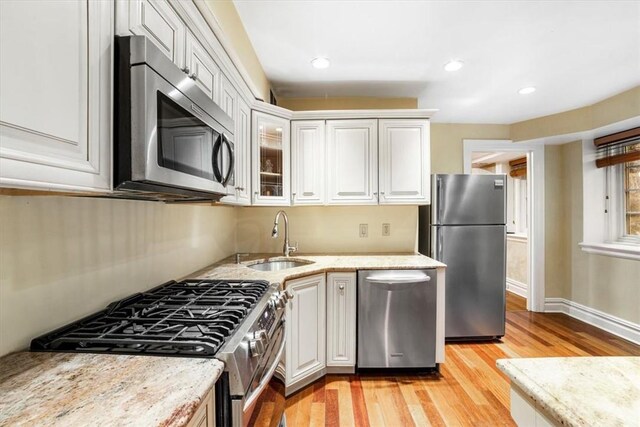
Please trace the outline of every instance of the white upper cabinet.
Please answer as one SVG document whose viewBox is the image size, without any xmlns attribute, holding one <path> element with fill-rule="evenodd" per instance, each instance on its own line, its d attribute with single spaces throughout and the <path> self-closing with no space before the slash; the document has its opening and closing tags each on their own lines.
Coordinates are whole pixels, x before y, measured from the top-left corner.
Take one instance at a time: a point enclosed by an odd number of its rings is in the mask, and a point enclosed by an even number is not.
<svg viewBox="0 0 640 427">
<path fill-rule="evenodd" d="M 166 0 L 117 0 L 116 31 L 118 35 L 144 35 L 157 45 L 163 53 L 181 68 L 185 70 L 185 42 L 187 34 L 186 26 Z"/>
<path fill-rule="evenodd" d="M 328 182 L 327 204 L 336 205 L 342 204 L 349 205 L 361 205 L 378 204 L 378 151 L 377 120 L 373 119 L 365 120 L 330 120 L 326 121 L 327 149 L 327 164 Z"/>
<path fill-rule="evenodd" d="M 112 2 L 80 1 L 54 1 L 32 2 L 16 0 L 1 0 L 0 5 L 0 185 L 7 187 L 71 191 L 108 191 L 111 186 L 110 154 L 111 134 L 113 43 L 113 6 Z"/>
<path fill-rule="evenodd" d="M 266 206 L 290 206 L 290 121 L 279 117 L 253 110 L 252 129 L 252 142 L 253 178 L 252 182 L 253 196 L 252 204 Z"/>
<path fill-rule="evenodd" d="M 380 158 L 379 175 L 379 184 L 380 204 L 430 204 L 430 152 L 429 121 L 417 119 L 380 119 L 379 124 L 379 154 Z"/>
<path fill-rule="evenodd" d="M 343 273 L 327 273 L 327 357 L 326 366 L 355 367 L 356 359 L 356 273 L 351 272 Z"/>
<path fill-rule="evenodd" d="M 221 73 L 220 69 L 191 32 L 187 32 L 186 45 L 186 66 L 184 70 L 211 99 L 218 104 L 220 104 L 220 85 Z"/>
<path fill-rule="evenodd" d="M 292 135 L 291 147 L 292 155 L 292 205 L 321 205 L 325 203 L 325 181 L 326 177 L 325 166 L 325 121 L 296 121 L 291 123 Z"/>
<path fill-rule="evenodd" d="M 235 144 L 236 167 L 235 172 L 235 180 L 236 200 L 237 204 L 244 205 L 251 205 L 251 153 L 250 140 L 251 134 L 250 130 L 251 122 L 251 111 L 248 105 L 240 98 L 238 98 L 237 107 L 237 115 L 235 121 L 236 125 Z"/>
</svg>

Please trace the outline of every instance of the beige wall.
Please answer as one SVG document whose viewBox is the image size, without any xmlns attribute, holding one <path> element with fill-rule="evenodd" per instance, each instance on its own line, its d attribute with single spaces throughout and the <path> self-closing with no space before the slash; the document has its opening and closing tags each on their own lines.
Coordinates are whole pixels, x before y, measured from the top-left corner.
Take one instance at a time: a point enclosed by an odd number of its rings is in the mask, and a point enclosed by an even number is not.
<svg viewBox="0 0 640 427">
<path fill-rule="evenodd" d="M 589 106 L 556 114 L 515 123 L 510 126 L 511 140 L 520 141 L 590 130 L 640 115 L 640 86 L 631 89 Z"/>
<path fill-rule="evenodd" d="M 640 262 L 636 261 L 585 253 L 579 246 L 583 233 L 583 185 L 582 162 L 582 143 L 578 141 L 560 146 L 560 161 L 562 165 L 562 198 L 564 238 L 566 242 L 563 255 L 564 269 L 568 270 L 569 282 L 564 288 L 564 297 L 576 302 L 635 323 L 640 323 Z M 546 222 L 555 220 L 547 217 Z"/>
<path fill-rule="evenodd" d="M 104 308 L 110 302 L 188 274 L 236 251 L 236 209 L 228 207 L 173 205 L 151 202 L 63 197 L 0 196 L 0 355 L 27 347 L 31 338 Z"/>
<path fill-rule="evenodd" d="M 509 125 L 482 124 L 431 123 L 431 173 L 463 173 L 463 139 L 509 139 Z"/>
<path fill-rule="evenodd" d="M 329 206 L 325 207 L 285 207 L 290 223 L 290 240 L 292 245 L 298 240 L 300 251 L 304 253 L 343 252 L 414 252 L 416 248 L 418 207 L 414 206 Z M 275 215 L 280 208 L 261 207 L 239 208 L 238 217 L 238 250 L 242 252 L 263 252 L 278 253 L 282 251 L 284 235 L 284 224 L 281 218 L 280 235 L 276 240 L 271 238 L 271 232 Z M 359 238 L 359 226 L 362 222 L 368 224 L 368 238 Z M 382 237 L 382 223 L 391 223 L 391 235 Z"/>
<path fill-rule="evenodd" d="M 506 265 L 507 274 L 506 275 L 508 279 L 511 279 L 526 285 L 528 282 L 528 245 L 526 241 L 518 240 L 514 240 L 507 238 L 507 267 Z"/>
<path fill-rule="evenodd" d="M 391 98 L 369 97 L 332 97 L 330 98 L 278 98 L 278 105 L 282 107 L 295 111 L 333 110 L 352 109 L 417 109 L 417 98 Z"/>
<path fill-rule="evenodd" d="M 571 269 L 566 256 L 569 246 L 569 229 L 565 212 L 566 208 L 563 157 L 564 147 L 559 145 L 545 146 L 545 297 L 551 297 L 570 298 Z"/>
<path fill-rule="evenodd" d="M 231 0 L 205 0 L 206 4 L 210 8 L 234 51 L 238 56 L 252 81 L 261 94 L 264 101 L 269 102 L 270 96 L 270 84 L 260 62 L 242 22 L 234 5 Z"/>
</svg>

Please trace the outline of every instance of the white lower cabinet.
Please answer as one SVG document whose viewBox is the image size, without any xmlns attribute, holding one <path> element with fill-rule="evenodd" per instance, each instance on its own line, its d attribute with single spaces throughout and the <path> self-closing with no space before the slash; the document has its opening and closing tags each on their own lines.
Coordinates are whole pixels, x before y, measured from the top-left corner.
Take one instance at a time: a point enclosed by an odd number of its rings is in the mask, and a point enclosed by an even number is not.
<svg viewBox="0 0 640 427">
<path fill-rule="evenodd" d="M 327 330 L 326 334 L 327 344 L 327 359 L 326 363 L 328 372 L 334 371 L 333 367 L 336 367 L 335 371 L 347 371 L 351 372 L 355 371 L 356 355 L 356 272 L 347 273 L 327 273 Z"/>
<path fill-rule="evenodd" d="M 325 374 L 325 338 L 325 324 L 326 306 L 325 302 L 326 290 L 324 273 L 293 280 L 286 282 L 286 289 L 293 297 L 288 303 L 286 309 L 286 327 L 285 382 L 287 395 L 303 387 Z"/>
</svg>

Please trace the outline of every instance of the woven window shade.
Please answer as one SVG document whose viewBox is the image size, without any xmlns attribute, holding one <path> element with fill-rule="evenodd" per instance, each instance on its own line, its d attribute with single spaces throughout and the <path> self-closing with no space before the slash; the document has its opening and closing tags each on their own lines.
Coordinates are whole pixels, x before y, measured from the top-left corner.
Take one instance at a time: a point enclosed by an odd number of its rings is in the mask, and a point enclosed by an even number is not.
<svg viewBox="0 0 640 427">
<path fill-rule="evenodd" d="M 510 169 L 510 176 L 517 179 L 526 179 L 527 171 L 527 157 L 520 158 L 509 161 Z"/>
<path fill-rule="evenodd" d="M 633 149 L 633 145 L 640 144 L 640 127 L 633 128 L 594 139 L 594 144 L 597 148 L 598 156 L 596 163 L 597 168 L 607 167 L 629 162 L 640 160 L 640 150 Z"/>
</svg>

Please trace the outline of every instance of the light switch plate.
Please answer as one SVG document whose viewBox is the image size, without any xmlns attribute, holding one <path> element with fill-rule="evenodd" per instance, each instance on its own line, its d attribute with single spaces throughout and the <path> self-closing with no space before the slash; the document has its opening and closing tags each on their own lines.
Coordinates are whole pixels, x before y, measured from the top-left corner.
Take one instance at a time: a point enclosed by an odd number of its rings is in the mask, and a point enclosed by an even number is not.
<svg viewBox="0 0 640 427">
<path fill-rule="evenodd" d="M 362 238 L 367 238 L 368 236 L 368 224 L 360 224 L 359 227 L 359 236 Z"/>
<path fill-rule="evenodd" d="M 383 223 L 382 226 L 382 236 L 390 236 L 390 223 Z"/>
</svg>

